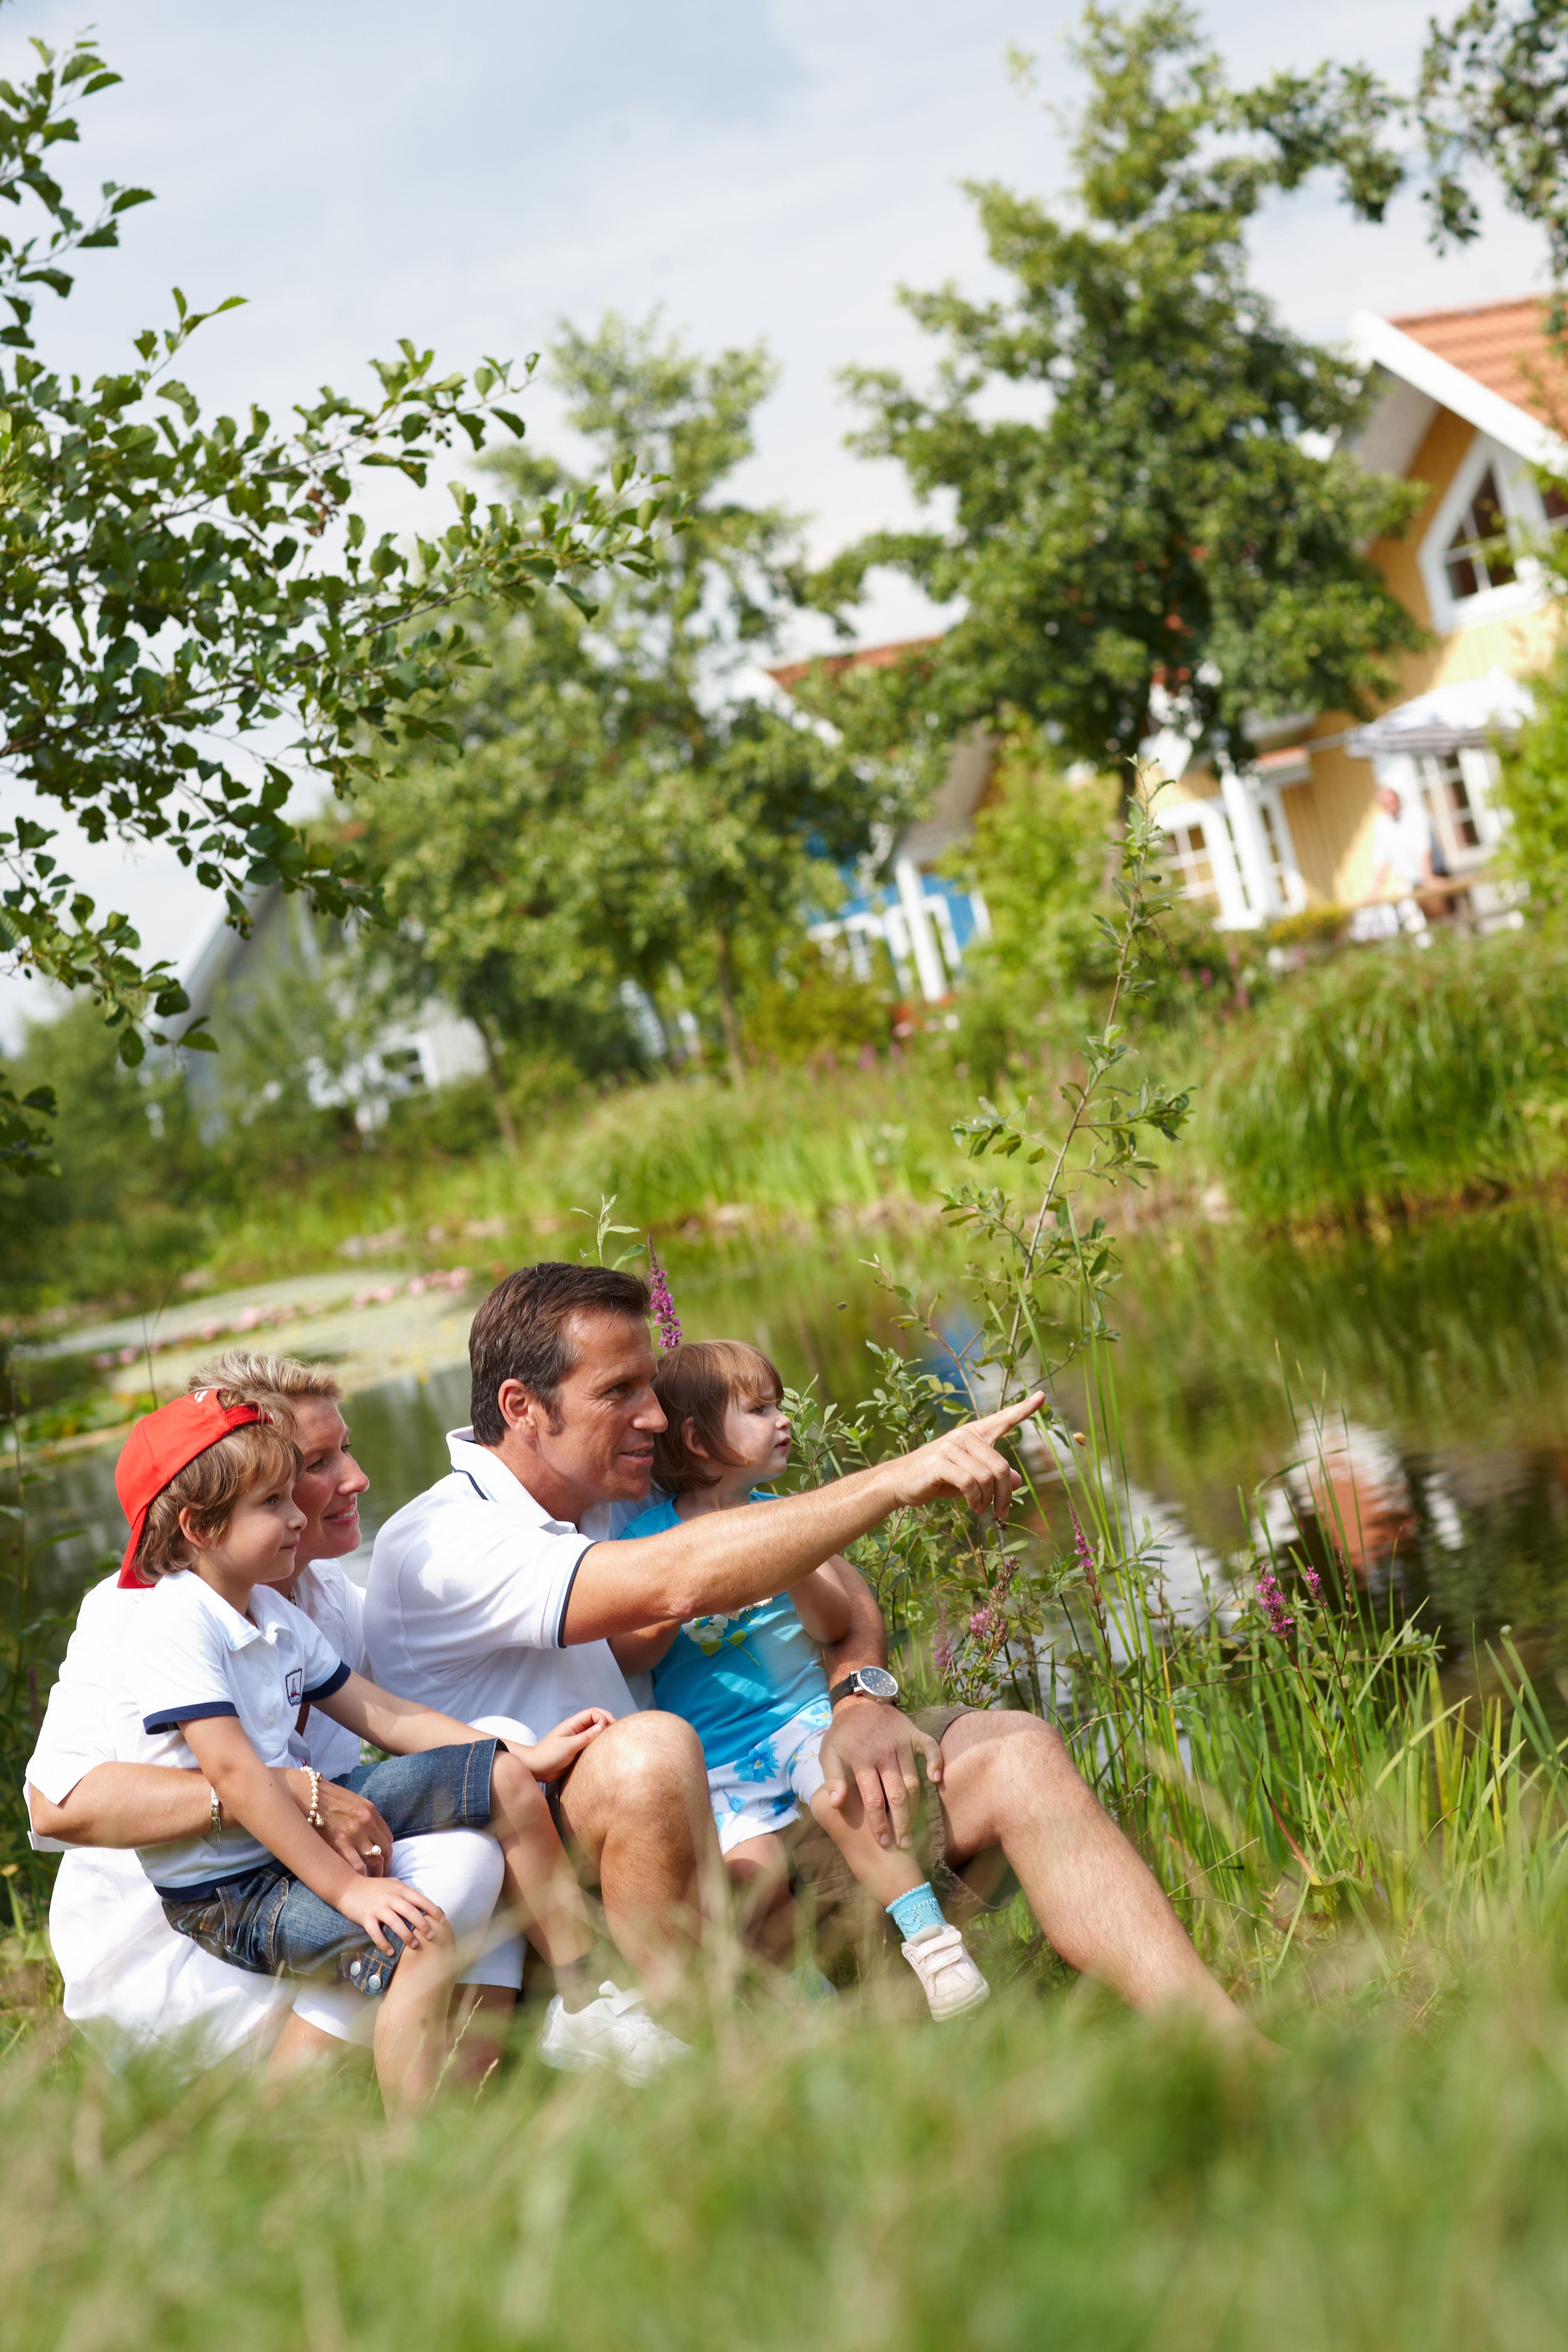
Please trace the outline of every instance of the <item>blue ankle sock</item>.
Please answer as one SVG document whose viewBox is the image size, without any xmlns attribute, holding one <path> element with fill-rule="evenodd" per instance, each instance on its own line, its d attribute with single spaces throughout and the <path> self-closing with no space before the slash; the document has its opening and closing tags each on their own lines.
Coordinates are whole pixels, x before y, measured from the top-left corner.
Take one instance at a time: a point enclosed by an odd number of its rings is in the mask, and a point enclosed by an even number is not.
<svg viewBox="0 0 1568 2352">
<path fill-rule="evenodd" d="M 923 1929 L 944 1926 L 943 1916 L 931 1885 L 927 1882 L 898 1898 L 886 1907 L 899 1930 L 902 1940 L 908 1941 Z"/>
</svg>

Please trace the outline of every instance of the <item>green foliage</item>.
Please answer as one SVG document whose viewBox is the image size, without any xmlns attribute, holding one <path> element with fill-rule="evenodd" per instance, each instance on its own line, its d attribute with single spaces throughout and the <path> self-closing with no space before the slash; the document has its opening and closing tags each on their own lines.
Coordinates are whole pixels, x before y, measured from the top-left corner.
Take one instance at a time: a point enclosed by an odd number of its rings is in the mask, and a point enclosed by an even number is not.
<svg viewBox="0 0 1568 2352">
<path fill-rule="evenodd" d="M 1568 645 L 1560 645 L 1547 667 L 1531 680 L 1535 711 L 1512 741 L 1499 743 L 1501 774 L 1499 796 L 1513 820 L 1497 855 L 1500 867 L 1527 886 L 1532 908 L 1559 909 L 1568 898 Z"/>
<path fill-rule="evenodd" d="M 1503 0 L 1469 0 L 1447 26 L 1431 20 L 1412 108 L 1421 138 L 1429 179 L 1424 194 L 1437 249 L 1474 242 L 1482 232 L 1483 215 L 1473 184 L 1478 176 L 1498 182 L 1508 208 L 1545 230 L 1552 277 L 1561 280 L 1568 270 L 1568 11 L 1560 0 L 1527 0 L 1510 6 Z"/>
<path fill-rule="evenodd" d="M 952 528 L 868 538 L 826 569 L 814 593 L 834 610 L 858 596 L 870 568 L 892 564 L 942 602 L 962 597 L 964 613 L 928 659 L 883 673 L 883 693 L 911 719 L 931 712 L 947 728 L 1016 710 L 1047 732 L 1065 756 L 1105 767 L 1135 755 L 1158 717 L 1207 751 L 1250 759 L 1249 716 L 1311 707 L 1364 710 L 1393 688 L 1392 657 L 1420 636 L 1363 551 L 1373 538 L 1401 532 L 1422 492 L 1312 447 L 1343 434 L 1360 412 L 1361 384 L 1344 360 L 1289 335 L 1247 278 L 1247 226 L 1273 188 L 1294 186 L 1317 163 L 1332 163 L 1366 194 L 1365 124 L 1356 124 L 1351 82 L 1279 93 L 1278 123 L 1254 94 L 1230 91 L 1189 10 L 1163 1 L 1132 14 L 1089 6 L 1076 53 L 1090 89 L 1072 142 L 1073 197 L 1057 211 L 990 183 L 971 188 L 992 260 L 1011 282 L 1004 298 L 976 303 L 952 288 L 904 297 L 918 323 L 945 345 L 933 392 L 921 394 L 889 372 L 858 371 L 848 381 L 870 417 L 858 444 L 868 455 L 897 458 L 920 499 L 952 496 Z M 1008 387 L 1008 415 L 996 415 L 996 388 Z"/>
<path fill-rule="evenodd" d="M 1556 930 L 1500 932 L 1480 942 L 1437 938 L 1419 952 L 1405 943 L 1354 951 L 1288 979 L 1248 1022 L 1236 1026 L 1205 1088 L 1205 1139 L 1228 1190 L 1245 1212 L 1269 1221 L 1350 1215 L 1486 1189 L 1526 1185 L 1561 1162 L 1561 1136 L 1568 1108 L 1568 941 Z"/>
<path fill-rule="evenodd" d="M 479 590 L 510 606 L 533 606 L 552 583 L 585 605 L 583 581 L 606 564 L 644 565 L 666 501 L 626 468 L 608 494 L 586 485 L 520 511 L 453 485 L 456 520 L 409 552 L 386 533 L 372 545 L 354 503 L 367 469 L 392 467 L 421 488 L 444 451 L 480 449 L 492 419 L 521 436 L 509 367 L 489 360 L 468 380 L 436 373 L 433 354 L 404 340 L 368 401 L 325 391 L 281 434 L 263 413 L 209 420 L 169 370 L 205 319 L 174 289 L 175 324 L 136 337 L 139 365 L 82 382 L 61 377 L 34 352 L 34 289 L 68 296 L 71 252 L 117 244 L 120 217 L 149 192 L 109 186 L 90 226 L 71 212 L 44 158 L 78 131 L 66 107 L 115 81 L 86 38 L 61 54 L 36 43 L 41 70 L 0 104 L 0 194 L 40 219 L 37 236 L 0 241 L 0 293 L 15 320 L 0 336 L 10 366 L 0 373 L 0 727 L 12 775 L 78 821 L 90 838 L 167 843 L 243 930 L 247 887 L 278 881 L 332 915 L 375 908 L 374 887 L 353 856 L 286 820 L 284 803 L 306 776 L 346 796 L 390 754 L 444 737 L 430 706 L 474 649 L 441 615 Z M 50 827 L 23 814 L 0 831 L 0 940 L 14 963 L 100 1001 L 130 1064 L 145 1052 L 143 1027 L 190 1009 L 170 967 L 142 963 L 139 939 L 122 913 L 102 913 L 60 866 Z M 221 755 L 218 744 L 257 737 L 256 757 Z"/>
<path fill-rule="evenodd" d="M 31 1024 L 10 1076 L 19 1088 L 47 1087 L 57 1100 L 52 1167 L 0 1188 L 0 1280 L 13 1307 L 41 1296 L 117 1294 L 126 1283 L 129 1244 L 132 1244 L 139 1282 L 156 1296 L 191 1262 L 194 1215 L 206 1182 L 204 1152 L 183 1080 L 165 1055 L 130 1068 L 117 1052 L 116 1037 L 91 1003 L 79 1000 L 51 1020 Z"/>
<path fill-rule="evenodd" d="M 847 1061 L 885 1050 L 889 1041 L 893 1010 L 891 972 L 881 984 L 856 980 L 840 961 L 809 941 L 791 954 L 778 958 L 765 978 L 749 989 L 745 1034 L 748 1055 L 756 1062 L 785 1064 L 821 1060 Z"/>
<path fill-rule="evenodd" d="M 461 684 L 447 713 L 451 745 L 429 762 L 377 781 L 362 797 L 369 853 L 387 865 L 387 904 L 402 924 L 400 957 L 419 985 L 438 987 L 482 1025 L 497 1060 L 551 1036 L 588 1068 L 632 1056 L 617 989 L 628 978 L 668 1011 L 693 1003 L 714 1011 L 732 1073 L 741 1067 L 747 979 L 795 942 L 805 913 L 837 902 L 841 868 L 868 852 L 875 824 L 897 814 L 897 797 L 806 724 L 732 691 L 735 667 L 768 645 L 790 603 L 798 557 L 795 519 L 737 500 L 730 478 L 753 450 L 753 416 L 773 377 L 760 348 L 700 360 L 656 330 L 607 318 L 593 338 L 566 331 L 552 356 L 572 423 L 612 476 L 640 459 L 679 481 L 684 524 L 652 564 L 621 581 L 591 622 L 545 607 L 519 621 L 487 617 L 481 635 L 493 668 Z M 570 480 L 551 460 L 512 454 L 497 467 L 525 502 Z"/>
</svg>

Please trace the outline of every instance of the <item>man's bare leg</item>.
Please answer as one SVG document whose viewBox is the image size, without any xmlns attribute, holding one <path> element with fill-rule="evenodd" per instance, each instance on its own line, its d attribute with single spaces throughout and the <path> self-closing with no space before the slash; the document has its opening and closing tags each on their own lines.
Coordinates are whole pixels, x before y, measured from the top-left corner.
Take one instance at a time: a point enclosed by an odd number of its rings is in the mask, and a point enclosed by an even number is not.
<svg viewBox="0 0 1568 2352">
<path fill-rule="evenodd" d="M 581 1754 L 562 1788 L 561 1817 L 590 1884 L 597 1883 L 610 1936 L 656 2003 L 678 1996 L 708 1921 L 721 1916 L 723 1875 L 700 1741 L 690 1727 L 667 1713 L 647 1711 L 616 1720 Z"/>
<path fill-rule="evenodd" d="M 951 1864 L 955 1867 L 989 1848 L 1001 1847 L 1052 1948 L 1075 1969 L 1107 1984 L 1138 2011 L 1184 2005 L 1223 2030 L 1251 2037 L 1253 2030 L 1205 1968 L 1150 1870 L 1094 1798 L 1056 1730 L 1035 1717 L 1001 1711 L 959 1717 L 942 1739 L 944 1773 L 941 1791 Z"/>
</svg>

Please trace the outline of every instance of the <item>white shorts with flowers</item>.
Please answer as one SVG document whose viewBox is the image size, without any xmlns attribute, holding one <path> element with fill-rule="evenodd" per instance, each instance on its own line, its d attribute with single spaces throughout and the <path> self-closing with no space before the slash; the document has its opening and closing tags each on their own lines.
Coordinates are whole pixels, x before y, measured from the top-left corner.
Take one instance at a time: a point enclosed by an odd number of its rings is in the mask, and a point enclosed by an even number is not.
<svg viewBox="0 0 1568 2352">
<path fill-rule="evenodd" d="M 708 1771 L 710 1796 L 722 1853 L 795 1820 L 825 1781 L 818 1757 L 822 1738 L 831 1720 L 831 1705 L 824 1694 L 738 1759 Z"/>
</svg>

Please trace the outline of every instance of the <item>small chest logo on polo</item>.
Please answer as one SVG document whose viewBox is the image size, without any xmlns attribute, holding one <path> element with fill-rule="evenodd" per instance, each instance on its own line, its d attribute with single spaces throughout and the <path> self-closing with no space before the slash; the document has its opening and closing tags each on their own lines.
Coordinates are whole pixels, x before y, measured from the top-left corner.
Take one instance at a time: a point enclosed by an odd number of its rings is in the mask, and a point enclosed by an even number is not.
<svg viewBox="0 0 1568 2352">
<path fill-rule="evenodd" d="M 289 1706 L 297 1707 L 303 1700 L 303 1670 L 300 1666 L 286 1670 L 286 1696 Z"/>
</svg>

